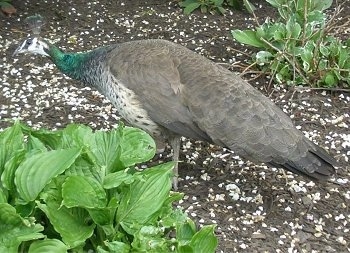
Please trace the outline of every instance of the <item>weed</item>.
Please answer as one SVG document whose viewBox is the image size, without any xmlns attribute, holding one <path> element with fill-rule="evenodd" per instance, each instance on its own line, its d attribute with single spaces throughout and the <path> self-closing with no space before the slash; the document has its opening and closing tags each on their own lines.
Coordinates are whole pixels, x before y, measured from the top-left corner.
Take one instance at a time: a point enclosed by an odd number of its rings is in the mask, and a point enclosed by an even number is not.
<svg viewBox="0 0 350 253">
<path fill-rule="evenodd" d="M 261 26 L 256 18 L 257 26 L 254 30 L 236 30 L 232 31 L 233 37 L 239 42 L 262 49 L 253 56 L 254 64 L 264 71 L 270 73 L 278 83 L 286 83 L 289 85 L 305 85 L 321 87 L 335 87 L 342 84 L 346 87 L 350 88 L 350 38 L 344 43 L 339 39 L 329 34 L 335 26 L 334 23 L 335 17 L 341 12 L 341 7 L 338 7 L 333 17 L 328 18 L 324 11 L 331 6 L 333 0 L 324 0 L 320 1 L 308 0 L 265 0 L 278 10 L 279 19 L 275 22 L 268 19 Z"/>
</svg>

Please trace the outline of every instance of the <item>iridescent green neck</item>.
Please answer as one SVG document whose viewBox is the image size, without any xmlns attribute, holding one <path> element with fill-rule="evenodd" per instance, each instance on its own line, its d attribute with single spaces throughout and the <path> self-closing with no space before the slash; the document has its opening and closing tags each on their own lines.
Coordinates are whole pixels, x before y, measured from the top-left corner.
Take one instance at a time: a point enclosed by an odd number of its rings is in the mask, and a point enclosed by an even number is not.
<svg viewBox="0 0 350 253">
<path fill-rule="evenodd" d="M 92 56 L 93 55 L 93 51 L 84 53 L 66 53 L 60 50 L 60 49 L 53 45 L 51 45 L 50 47 L 49 56 L 50 54 L 52 60 L 61 72 L 62 72 L 70 77 L 74 79 L 84 79 L 85 69 L 84 71 L 84 66 L 89 60 Z"/>
</svg>

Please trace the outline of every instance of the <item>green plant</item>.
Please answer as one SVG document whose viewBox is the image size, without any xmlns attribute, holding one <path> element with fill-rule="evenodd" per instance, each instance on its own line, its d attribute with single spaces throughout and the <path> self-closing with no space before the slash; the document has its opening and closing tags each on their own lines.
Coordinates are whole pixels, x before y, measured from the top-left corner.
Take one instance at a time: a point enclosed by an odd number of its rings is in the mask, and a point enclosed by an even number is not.
<svg viewBox="0 0 350 253">
<path fill-rule="evenodd" d="M 199 8 L 203 14 L 204 13 L 210 12 L 212 13 L 216 11 L 222 14 L 225 13 L 225 8 L 222 7 L 224 0 L 186 0 L 180 2 L 179 5 L 184 8 L 184 12 L 185 14 L 189 14 L 193 12 L 195 10 Z"/>
<path fill-rule="evenodd" d="M 344 43 L 339 39 L 329 34 L 334 25 L 334 18 L 340 12 L 339 8 L 334 16 L 328 19 L 324 11 L 331 6 L 333 0 L 322 0 L 318 1 L 310 0 L 265 0 L 278 10 L 279 18 L 277 22 L 267 20 L 264 24 L 260 25 L 256 19 L 258 26 L 253 30 L 236 30 L 232 31 L 233 37 L 239 42 L 262 49 L 253 56 L 254 63 L 265 72 L 270 72 L 276 81 L 279 83 L 285 82 L 290 85 L 306 84 L 312 86 L 334 87 L 343 82 L 344 86 L 350 87 L 350 41 L 349 39 Z"/>
<path fill-rule="evenodd" d="M 170 193 L 173 162 L 158 165 L 142 171 L 138 171 L 135 164 L 147 161 L 155 155 L 155 144 L 149 135 L 138 129 L 122 126 L 110 131 L 93 131 L 85 125 L 70 125 L 59 131 L 35 130 L 18 122 L 0 133 L 0 252 L 86 252 L 90 249 L 94 252 L 214 252 L 218 241 L 214 235 L 214 226 L 206 226 L 198 231 L 193 222 L 181 210 L 173 208 L 172 203 L 182 198 L 181 193 Z"/>
<path fill-rule="evenodd" d="M 224 14 L 226 11 L 225 6 L 231 7 L 236 9 L 241 8 L 242 4 L 247 8 L 247 6 L 250 6 L 250 8 L 253 8 L 249 1 L 247 0 L 186 0 L 184 1 L 180 1 L 179 3 L 180 7 L 184 8 L 184 13 L 188 15 L 192 13 L 194 10 L 199 9 L 203 13 L 208 13 L 206 12 Z"/>
</svg>

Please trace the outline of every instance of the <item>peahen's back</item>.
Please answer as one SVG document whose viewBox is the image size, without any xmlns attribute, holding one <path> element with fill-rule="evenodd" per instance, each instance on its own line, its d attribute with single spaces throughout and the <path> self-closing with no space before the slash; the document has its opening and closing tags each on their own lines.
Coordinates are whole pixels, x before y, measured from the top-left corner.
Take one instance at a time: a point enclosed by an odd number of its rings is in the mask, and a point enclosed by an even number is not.
<svg viewBox="0 0 350 253">
<path fill-rule="evenodd" d="M 238 76 L 205 58 L 179 45 L 164 40 L 144 40 L 121 44 L 111 52 L 108 58 L 108 65 L 112 74 L 123 84 L 135 93 L 140 103 L 154 122 L 179 135 L 208 141 L 231 149 L 243 157 L 255 161 L 263 162 L 273 165 L 279 165 L 293 172 L 306 175 L 318 179 L 324 179 L 334 173 L 335 160 L 322 149 L 307 139 L 300 131 L 296 129 L 287 115 L 271 101 Z"/>
</svg>

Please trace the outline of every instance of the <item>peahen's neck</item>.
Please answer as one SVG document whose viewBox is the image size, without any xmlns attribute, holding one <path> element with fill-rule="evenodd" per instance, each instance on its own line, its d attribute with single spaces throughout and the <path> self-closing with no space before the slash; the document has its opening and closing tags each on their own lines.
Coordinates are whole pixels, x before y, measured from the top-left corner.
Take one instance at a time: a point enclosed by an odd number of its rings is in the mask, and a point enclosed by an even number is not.
<svg viewBox="0 0 350 253">
<path fill-rule="evenodd" d="M 104 64 L 106 56 L 111 47 L 104 47 L 93 50 L 88 52 L 78 53 L 66 53 L 62 51 L 54 45 L 50 45 L 49 55 L 60 71 L 72 78 L 83 81 L 86 85 L 95 86 L 104 71 Z"/>
</svg>

